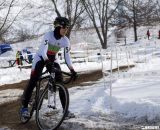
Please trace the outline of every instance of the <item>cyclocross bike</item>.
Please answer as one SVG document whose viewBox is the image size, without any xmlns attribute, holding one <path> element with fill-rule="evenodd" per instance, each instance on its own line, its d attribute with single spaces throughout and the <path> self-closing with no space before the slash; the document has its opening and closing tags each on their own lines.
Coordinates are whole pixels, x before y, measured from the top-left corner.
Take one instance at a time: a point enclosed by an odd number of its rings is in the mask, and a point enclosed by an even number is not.
<svg viewBox="0 0 160 130">
<path fill-rule="evenodd" d="M 41 130 L 56 130 L 61 124 L 65 118 L 67 113 L 68 113 L 69 101 L 69 95 L 68 91 L 64 86 L 63 84 L 66 84 L 72 81 L 73 79 L 72 75 L 69 73 L 61 71 L 61 72 L 64 76 L 62 77 L 64 78 L 63 83 L 56 83 L 55 80 L 55 72 L 61 70 L 57 70 L 52 64 L 52 69 L 51 74 L 47 75 L 48 71 L 46 71 L 41 75 L 33 92 L 32 95 L 31 99 L 28 106 L 30 114 L 30 117 L 25 118 L 20 116 L 20 118 L 21 122 L 25 124 L 26 123 L 30 120 L 34 112 L 35 111 L 36 111 L 35 115 L 37 127 Z M 60 91 L 64 93 L 65 98 L 65 108 L 62 107 L 60 96 Z"/>
</svg>

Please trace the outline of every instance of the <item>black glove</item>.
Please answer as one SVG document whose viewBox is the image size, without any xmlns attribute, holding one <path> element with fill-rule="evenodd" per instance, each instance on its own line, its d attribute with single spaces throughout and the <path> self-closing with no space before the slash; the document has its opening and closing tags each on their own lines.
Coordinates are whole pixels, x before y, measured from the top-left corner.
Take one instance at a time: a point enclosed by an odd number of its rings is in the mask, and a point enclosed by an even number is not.
<svg viewBox="0 0 160 130">
<path fill-rule="evenodd" d="M 54 64 L 49 60 L 48 60 L 44 61 L 44 62 L 48 71 L 51 73 L 52 68 L 52 64 Z"/>
<path fill-rule="evenodd" d="M 76 80 L 78 76 L 77 72 L 76 72 L 72 69 L 70 70 L 72 74 L 72 78 L 74 82 Z"/>
<path fill-rule="evenodd" d="M 49 59 L 45 60 L 44 60 L 42 56 L 40 56 L 41 61 L 44 62 L 45 65 L 50 64 L 51 64 L 51 61 Z"/>
<path fill-rule="evenodd" d="M 50 65 L 53 63 L 49 60 L 46 60 L 44 61 L 45 65 L 51 64 Z"/>
</svg>

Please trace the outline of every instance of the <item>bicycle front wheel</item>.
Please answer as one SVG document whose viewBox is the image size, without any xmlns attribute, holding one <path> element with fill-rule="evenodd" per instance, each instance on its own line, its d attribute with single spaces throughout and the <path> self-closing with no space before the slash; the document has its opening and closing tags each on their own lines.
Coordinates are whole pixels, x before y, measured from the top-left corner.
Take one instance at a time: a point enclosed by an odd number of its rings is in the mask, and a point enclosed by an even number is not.
<svg viewBox="0 0 160 130">
<path fill-rule="evenodd" d="M 36 122 L 39 129 L 44 130 L 55 130 L 60 126 L 64 119 L 68 111 L 69 101 L 69 95 L 68 91 L 63 85 L 59 84 L 55 84 L 55 86 L 54 91 L 49 90 L 48 87 L 46 88 L 40 97 L 39 100 L 36 112 Z M 60 98 L 60 93 L 62 94 L 63 92 L 63 100 L 65 100 L 65 105 L 61 102 L 62 98 Z"/>
</svg>

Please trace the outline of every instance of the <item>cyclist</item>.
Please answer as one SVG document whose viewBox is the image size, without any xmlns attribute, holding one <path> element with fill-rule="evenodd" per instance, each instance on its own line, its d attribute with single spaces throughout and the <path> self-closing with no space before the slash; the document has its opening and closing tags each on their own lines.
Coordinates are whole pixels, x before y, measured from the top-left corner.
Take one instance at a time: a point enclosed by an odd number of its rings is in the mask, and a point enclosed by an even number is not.
<svg viewBox="0 0 160 130">
<path fill-rule="evenodd" d="M 22 117 L 29 117 L 28 104 L 32 94 L 34 88 L 39 77 L 40 76 L 45 65 L 48 71 L 51 72 L 51 63 L 54 63 L 54 67 L 55 67 L 60 70 L 61 70 L 60 66 L 57 60 L 58 51 L 62 48 L 64 48 L 64 57 L 67 65 L 71 72 L 74 79 L 77 77 L 77 73 L 74 71 L 70 57 L 70 44 L 69 39 L 65 36 L 66 34 L 70 24 L 68 19 L 64 17 L 57 17 L 54 22 L 54 31 L 52 31 L 45 33 L 44 38 L 41 45 L 40 45 L 39 49 L 35 55 L 34 58 L 32 66 L 31 74 L 29 82 L 25 89 L 23 93 L 22 100 L 22 107 L 20 111 Z M 55 78 L 56 82 L 62 82 L 62 75 L 60 72 L 56 72 L 55 74 Z M 65 105 L 65 100 L 63 95 L 64 95 L 63 91 L 59 90 L 60 95 L 61 103 L 64 109 Z M 68 112 L 67 116 L 70 118 L 74 117 L 74 114 L 69 111 Z"/>
<path fill-rule="evenodd" d="M 148 30 L 147 29 L 147 33 L 148 41 L 150 36 L 150 31 Z"/>
</svg>

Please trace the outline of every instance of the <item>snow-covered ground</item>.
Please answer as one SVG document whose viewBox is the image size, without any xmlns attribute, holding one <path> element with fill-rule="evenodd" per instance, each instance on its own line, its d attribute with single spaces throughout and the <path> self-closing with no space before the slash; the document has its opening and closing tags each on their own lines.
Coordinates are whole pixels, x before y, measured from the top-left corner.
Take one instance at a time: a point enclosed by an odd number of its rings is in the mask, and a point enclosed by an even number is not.
<svg viewBox="0 0 160 130">
<path fill-rule="evenodd" d="M 154 56 L 145 63 L 138 64 L 133 68 L 123 74 L 118 79 L 113 81 L 112 86 L 112 97 L 110 97 L 110 84 L 108 81 L 104 86 L 103 79 L 99 80 L 93 85 L 82 88 L 79 86 L 76 88 L 70 88 L 71 98 L 70 109 L 80 118 L 76 120 L 72 120 L 69 122 L 75 122 L 85 124 L 86 128 L 90 128 L 94 129 L 97 128 L 101 129 L 122 128 L 118 125 L 123 125 L 123 123 L 131 123 L 128 127 L 131 127 L 131 124 L 136 127 L 136 124 L 140 124 L 140 126 L 147 126 L 154 125 L 154 122 L 160 122 L 160 92 L 159 94 L 160 86 L 160 60 L 158 56 Z"/>
<path fill-rule="evenodd" d="M 157 122 L 160 122 L 160 56 L 160 40 L 154 37 L 150 40 L 142 38 L 136 43 L 125 46 L 113 46 L 102 52 L 103 56 L 101 57 L 97 57 L 94 62 L 90 62 L 74 63 L 75 71 L 80 72 L 91 71 L 101 69 L 103 68 L 103 73 L 109 73 L 110 68 L 114 69 L 122 66 L 126 66 L 129 68 L 128 71 L 120 71 L 112 74 L 103 78 L 98 81 L 89 83 L 93 84 L 88 86 L 83 87 L 79 86 L 69 89 L 70 95 L 70 110 L 76 114 L 76 118 L 65 121 L 62 125 L 65 129 L 71 130 L 80 129 L 78 130 L 91 129 L 105 129 L 122 128 L 128 125 L 127 127 L 140 127 L 153 125 L 157 125 Z M 22 69 L 22 71 L 16 67 L 10 68 L 0 68 L 0 85 L 11 83 L 20 82 L 21 80 L 28 79 L 30 73 L 30 69 Z M 4 90 L 0 92 L 0 103 L 4 102 L 3 98 L 11 97 L 15 97 L 20 95 L 23 92 L 19 90 L 12 91 L 8 90 Z M 66 66 L 62 64 L 62 69 L 66 71 Z M 130 65 L 136 66 L 130 69 Z M 113 59 L 111 63 L 111 55 Z M 0 58 L 4 58 L 2 55 Z M 141 126 L 136 126 L 139 124 Z"/>
</svg>

